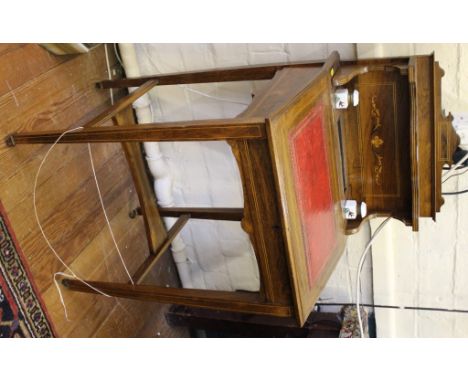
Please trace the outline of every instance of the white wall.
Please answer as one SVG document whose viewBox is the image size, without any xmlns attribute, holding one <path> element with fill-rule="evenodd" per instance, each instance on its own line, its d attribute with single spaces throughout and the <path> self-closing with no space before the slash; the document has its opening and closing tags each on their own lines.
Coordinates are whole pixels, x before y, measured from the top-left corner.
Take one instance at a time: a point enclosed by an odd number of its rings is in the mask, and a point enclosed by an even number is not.
<svg viewBox="0 0 468 382">
<path fill-rule="evenodd" d="M 457 196 L 447 196 L 435 223 L 430 219 L 421 219 L 419 233 L 413 233 L 410 228 L 397 221 L 393 221 L 384 228 L 383 234 L 375 244 L 372 252 L 373 264 L 374 299 L 377 304 L 403 305 L 446 308 L 453 309 L 468 309 L 468 194 Z M 357 44 L 358 58 L 427 54 L 434 51 L 436 58 L 445 72 L 442 82 L 442 108 L 456 115 L 468 111 L 468 44 Z M 378 337 L 468 337 L 468 314 L 376 309 Z M 443 191 L 461 190 L 468 188 L 468 175 L 450 179 L 443 187 Z M 373 231 L 378 226 L 379 221 L 372 221 Z"/>
</svg>

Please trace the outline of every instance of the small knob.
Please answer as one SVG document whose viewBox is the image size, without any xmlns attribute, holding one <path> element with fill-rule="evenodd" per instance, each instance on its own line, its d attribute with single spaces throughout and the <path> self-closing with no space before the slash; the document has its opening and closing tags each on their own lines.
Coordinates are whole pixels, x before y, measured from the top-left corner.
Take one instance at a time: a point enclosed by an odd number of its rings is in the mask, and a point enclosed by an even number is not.
<svg viewBox="0 0 468 382">
<path fill-rule="evenodd" d="M 359 103 L 359 92 L 358 90 L 354 90 L 352 94 L 352 96 L 353 106 L 356 107 Z"/>
<path fill-rule="evenodd" d="M 360 211 L 361 214 L 361 218 L 363 218 L 367 216 L 367 204 L 365 202 L 361 202 Z"/>
</svg>

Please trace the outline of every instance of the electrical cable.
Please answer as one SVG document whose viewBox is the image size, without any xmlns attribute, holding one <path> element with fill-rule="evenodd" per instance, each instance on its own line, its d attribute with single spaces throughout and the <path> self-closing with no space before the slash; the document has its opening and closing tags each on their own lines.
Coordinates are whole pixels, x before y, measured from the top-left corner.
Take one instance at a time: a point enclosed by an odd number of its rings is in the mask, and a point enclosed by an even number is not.
<svg viewBox="0 0 468 382">
<path fill-rule="evenodd" d="M 449 171 L 443 175 L 442 179 L 442 183 L 449 178 L 449 174 L 450 175 L 459 167 L 461 167 L 465 160 L 468 159 L 468 151 L 455 165 L 451 167 Z"/>
<path fill-rule="evenodd" d="M 410 310 L 433 311 L 437 311 L 451 313 L 459 313 L 468 314 L 468 310 L 458 309 L 437 308 L 429 307 L 425 307 L 403 306 L 391 305 L 371 304 L 361 303 L 360 306 L 370 307 L 375 308 L 398 309 L 403 310 Z M 319 303 L 314 304 L 317 306 L 354 306 L 354 303 Z"/>
<path fill-rule="evenodd" d="M 465 190 L 452 192 L 443 192 L 442 195 L 458 195 L 463 194 L 468 192 L 468 189 Z M 449 180 L 451 178 L 457 176 L 463 175 L 468 172 L 468 169 L 464 169 L 466 170 L 460 173 L 453 174 L 448 177 L 444 180 L 443 179 L 442 184 Z"/>
<path fill-rule="evenodd" d="M 443 166 L 442 169 L 443 170 L 450 170 L 452 166 L 448 165 L 447 166 Z M 460 170 L 468 167 L 467 165 L 463 165 L 461 166 L 460 166 L 456 169 L 459 170 Z"/>
<path fill-rule="evenodd" d="M 360 278 L 362 270 L 363 265 L 367 254 L 372 245 L 372 244 L 378 235 L 384 227 L 391 219 L 391 217 L 389 217 L 380 224 L 371 237 L 364 250 L 360 258 L 358 266 L 356 281 L 356 303 L 357 315 L 359 326 L 361 338 L 364 338 L 364 333 L 361 314 L 360 309 L 360 291 L 361 287 Z"/>
<path fill-rule="evenodd" d="M 450 175 L 449 177 L 445 179 L 442 183 L 444 183 L 449 180 L 449 179 L 453 177 L 462 175 L 466 173 L 467 171 L 468 173 L 468 168 L 466 169 L 462 173 L 458 173 Z"/>
<path fill-rule="evenodd" d="M 441 194 L 443 195 L 458 195 L 466 193 L 468 193 L 468 189 L 465 190 L 453 192 L 445 192 Z"/>
<path fill-rule="evenodd" d="M 117 43 L 113 43 L 114 52 L 117 59 L 122 68 L 124 69 L 123 61 L 122 60 L 118 51 L 117 47 Z"/>
</svg>

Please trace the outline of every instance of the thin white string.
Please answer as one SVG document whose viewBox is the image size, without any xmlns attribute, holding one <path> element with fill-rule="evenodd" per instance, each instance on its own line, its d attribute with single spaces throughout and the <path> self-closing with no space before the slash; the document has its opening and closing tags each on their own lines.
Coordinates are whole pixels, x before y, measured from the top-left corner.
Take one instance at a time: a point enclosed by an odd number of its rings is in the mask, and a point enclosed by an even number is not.
<svg viewBox="0 0 468 382">
<path fill-rule="evenodd" d="M 54 275 L 53 280 L 59 295 L 60 301 L 63 307 L 66 320 L 69 321 L 70 321 L 67 310 L 66 305 L 64 301 L 60 286 L 59 282 L 57 280 L 57 275 L 68 277 L 73 277 L 73 275 L 61 272 L 56 272 Z"/>
<path fill-rule="evenodd" d="M 33 202 L 36 221 L 43 237 L 50 250 L 60 262 L 70 273 L 70 274 L 59 272 L 54 273 L 54 283 L 58 292 L 61 303 L 63 307 L 66 320 L 70 322 L 66 306 L 60 286 L 57 280 L 58 275 L 75 278 L 98 293 L 106 297 L 112 297 L 86 282 L 73 271 L 63 260 L 51 244 L 45 233 L 38 215 L 36 199 L 36 194 L 37 184 L 40 172 L 48 156 L 55 146 L 65 134 L 82 129 L 84 128 L 80 126 L 68 130 L 62 133 L 47 151 L 40 164 L 35 178 L 33 192 Z M 96 173 L 92 153 L 91 146 L 88 142 L 88 151 L 93 174 L 102 210 L 111 236 L 116 249 L 123 266 L 133 286 L 134 282 L 129 272 L 115 238 L 104 204 Z M 111 74 L 107 48 L 107 44 L 104 44 L 107 68 L 109 78 L 112 78 Z M 112 89 L 109 88 L 111 104 L 114 105 L 114 99 Z"/>
<path fill-rule="evenodd" d="M 53 149 L 63 136 L 68 133 L 82 129 L 84 128 L 80 126 L 78 127 L 69 129 L 63 132 L 51 146 L 46 153 L 43 158 L 40 164 L 35 177 L 33 189 L 33 202 L 34 212 L 37 224 L 44 239 L 49 248 L 62 265 L 67 269 L 73 277 L 81 282 L 98 293 L 103 295 L 107 297 L 112 297 L 86 282 L 73 271 L 62 259 L 50 242 L 44 231 L 43 227 L 38 215 L 36 197 L 37 184 L 41 170 L 46 160 Z M 56 275 L 60 274 L 60 272 L 54 273 L 54 280 L 60 296 L 61 302 L 65 312 L 67 318 L 67 312 L 60 289 L 56 280 Z"/>
<path fill-rule="evenodd" d="M 105 50 L 106 63 L 108 72 L 108 78 L 111 79 L 112 79 L 110 65 L 108 55 L 107 45 L 105 42 L 104 46 Z M 113 92 L 112 88 L 109 88 L 111 103 L 113 106 L 114 102 Z"/>
<path fill-rule="evenodd" d="M 108 228 L 116 249 L 119 256 L 122 264 L 127 274 L 132 285 L 135 285 L 133 280 L 127 267 L 117 243 L 109 220 L 107 215 L 102 196 L 98 182 L 95 169 L 90 143 L 88 143 L 88 150 L 92 169 L 94 178 L 100 201 L 102 210 L 103 211 Z M 104 44 L 105 48 L 106 64 L 107 66 L 108 78 L 112 79 L 109 57 L 108 56 L 107 44 Z M 113 95 L 112 88 L 109 88 L 111 104 L 114 105 L 114 100 Z M 114 44 L 114 50 L 117 57 L 119 59 L 117 53 L 116 44 Z"/>
<path fill-rule="evenodd" d="M 132 285 L 134 285 L 134 282 L 126 265 L 114 235 L 104 204 L 96 173 L 90 143 L 88 143 L 88 149 L 90 161 L 95 182 L 98 193 L 99 198 L 102 209 L 108 228 L 110 234 L 122 264 L 127 274 Z"/>
</svg>

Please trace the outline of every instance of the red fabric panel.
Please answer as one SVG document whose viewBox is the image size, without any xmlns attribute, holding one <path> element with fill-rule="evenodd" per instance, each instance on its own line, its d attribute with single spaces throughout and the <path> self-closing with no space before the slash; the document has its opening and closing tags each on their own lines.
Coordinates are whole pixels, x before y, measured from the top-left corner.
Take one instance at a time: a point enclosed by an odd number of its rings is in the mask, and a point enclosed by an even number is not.
<svg viewBox="0 0 468 382">
<path fill-rule="evenodd" d="M 309 286 L 312 287 L 317 280 L 336 246 L 336 225 L 331 187 L 330 172 L 330 166 L 328 162 L 327 149 L 325 140 L 324 111 L 323 106 L 319 103 L 310 112 L 289 135 L 289 145 L 292 156 L 293 170 L 297 200 L 299 209 L 308 268 Z"/>
</svg>

